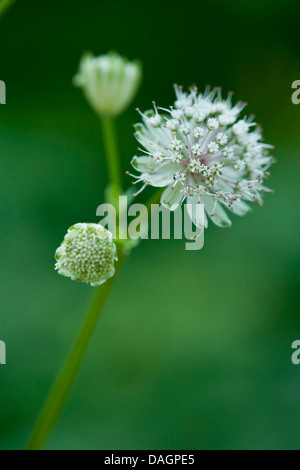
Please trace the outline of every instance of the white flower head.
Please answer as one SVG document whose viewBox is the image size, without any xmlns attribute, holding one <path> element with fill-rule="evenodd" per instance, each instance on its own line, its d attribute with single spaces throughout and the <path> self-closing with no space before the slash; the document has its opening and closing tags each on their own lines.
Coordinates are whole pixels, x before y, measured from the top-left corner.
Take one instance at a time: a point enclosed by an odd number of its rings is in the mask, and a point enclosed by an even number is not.
<svg viewBox="0 0 300 470">
<path fill-rule="evenodd" d="M 171 209 L 186 200 L 191 205 L 202 203 L 205 207 L 205 228 L 209 217 L 216 225 L 224 227 L 232 225 L 227 209 L 240 216 L 245 214 L 251 209 L 247 203 L 257 201 L 262 204 L 262 193 L 269 190 L 263 185 L 263 181 L 268 175 L 273 159 L 269 154 L 271 146 L 262 142 L 262 132 L 251 119 L 239 117 L 246 104 L 240 102 L 235 105 L 232 104 L 232 93 L 223 101 L 220 89 L 212 90 L 208 89 L 202 94 L 194 87 L 186 94 L 181 87 L 175 86 L 176 98 L 175 104 L 169 108 L 155 107 L 155 114 L 160 116 L 160 125 L 154 127 L 144 114 L 142 123 L 136 125 L 136 138 L 144 148 L 144 155 L 135 157 L 131 164 L 140 175 L 140 179 L 145 185 L 166 188 L 160 201 L 163 205 Z M 193 214 L 198 211 L 189 211 L 194 224 L 200 227 L 204 227 Z M 156 160 L 157 151 L 164 155 L 163 160 Z"/>
<path fill-rule="evenodd" d="M 61 245 L 57 250 L 55 256 L 57 262 L 54 268 L 62 275 L 68 277 L 75 281 L 88 283 L 92 286 L 99 286 L 105 282 L 114 275 L 115 271 L 114 264 L 117 259 L 117 255 L 116 246 L 113 241 L 112 235 L 109 231 L 99 224 L 87 223 L 79 223 L 70 227 Z"/>
<path fill-rule="evenodd" d="M 142 74 L 142 68 L 140 63 L 136 60 L 131 62 L 114 52 L 109 53 L 95 58 L 91 53 L 85 54 L 81 60 L 78 74 L 74 77 L 74 84 L 82 89 L 89 103 L 98 115 L 106 117 L 116 116 L 122 113 L 129 105 L 135 96 L 141 82 Z"/>
</svg>

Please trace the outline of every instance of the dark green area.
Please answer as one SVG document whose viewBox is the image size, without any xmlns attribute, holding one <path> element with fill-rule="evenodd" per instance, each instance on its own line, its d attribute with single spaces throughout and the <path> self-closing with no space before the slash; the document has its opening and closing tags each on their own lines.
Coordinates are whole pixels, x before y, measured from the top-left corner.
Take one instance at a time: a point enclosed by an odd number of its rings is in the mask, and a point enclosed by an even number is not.
<svg viewBox="0 0 300 470">
<path fill-rule="evenodd" d="M 202 2 L 156 1 L 93 1 L 21 0 L 0 21 L 0 79 L 7 83 L 7 105 L 1 106 L 0 151 L 1 222 L 0 241 L 1 262 L 0 339 L 6 341 L 8 365 L 0 367 L 0 448 L 19 449 L 24 446 L 49 387 L 67 351 L 94 290 L 61 277 L 54 272 L 54 253 L 69 226 L 77 222 L 96 221 L 96 208 L 103 200 L 106 178 L 101 131 L 97 119 L 71 81 L 83 51 L 89 49 L 98 54 L 114 49 L 131 58 L 140 58 L 144 64 L 144 82 L 135 103 L 118 122 L 124 172 L 137 148 L 131 126 L 138 118 L 134 107 L 149 108 L 153 99 L 163 106 L 172 104 L 174 82 L 187 86 L 196 83 L 201 90 L 207 84 L 222 86 L 225 93 L 233 88 L 236 98 L 249 102 L 248 113 L 255 113 L 265 130 L 265 139 L 276 146 L 277 165 L 273 169 L 269 185 L 275 189 L 275 195 L 266 195 L 265 206 L 243 219 L 234 218 L 233 228 L 226 230 L 209 226 L 203 252 L 186 252 L 182 241 L 147 241 L 136 249 L 118 281 L 95 335 L 68 405 L 48 444 L 50 449 L 300 449 L 300 368 L 291 364 L 291 343 L 300 338 L 299 293 L 299 232 L 300 108 L 291 103 L 291 83 L 300 78 L 299 1 L 220 1 Z"/>
</svg>

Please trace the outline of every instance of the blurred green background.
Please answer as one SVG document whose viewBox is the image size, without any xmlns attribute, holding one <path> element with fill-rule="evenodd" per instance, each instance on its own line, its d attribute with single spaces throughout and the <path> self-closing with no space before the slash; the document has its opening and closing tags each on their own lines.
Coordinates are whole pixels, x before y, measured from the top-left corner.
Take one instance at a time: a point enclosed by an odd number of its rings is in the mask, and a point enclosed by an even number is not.
<svg viewBox="0 0 300 470">
<path fill-rule="evenodd" d="M 185 2 L 173 1 L 126 1 L 21 0 L 0 21 L 1 77 L 7 84 L 7 104 L 1 107 L 0 143 L 1 219 L 0 243 L 1 261 L 0 338 L 7 344 L 7 366 L 0 366 L 0 449 L 23 449 L 52 380 L 65 357 L 94 289 L 58 276 L 54 269 L 54 253 L 70 224 L 86 221 L 96 222 L 96 207 L 102 203 L 107 178 L 99 122 L 80 93 L 71 83 L 83 50 L 91 50 L 98 54 L 114 49 L 131 58 L 140 58 L 144 64 L 144 82 L 135 103 L 118 121 L 124 172 L 137 148 L 131 125 L 139 119 L 134 107 L 149 108 L 153 99 L 165 107 L 173 102 L 173 83 L 222 86 L 225 93 L 233 89 L 237 98 L 249 102 L 248 113 L 254 113 L 264 129 L 266 141 L 275 145 L 278 162 L 268 183 L 276 192 L 266 196 L 265 205 L 243 219 L 235 218 L 232 229 L 208 228 L 204 250 L 197 252 L 186 252 L 182 241 L 146 241 L 135 250 L 119 278 L 94 337 L 68 404 L 48 443 L 48 449 L 162 449 L 179 450 L 204 449 L 300 449 L 300 368 L 291 364 L 291 343 L 300 338 L 299 293 L 299 232 L 300 108 L 291 103 L 291 83 L 300 77 L 299 2 L 290 0 Z"/>
</svg>

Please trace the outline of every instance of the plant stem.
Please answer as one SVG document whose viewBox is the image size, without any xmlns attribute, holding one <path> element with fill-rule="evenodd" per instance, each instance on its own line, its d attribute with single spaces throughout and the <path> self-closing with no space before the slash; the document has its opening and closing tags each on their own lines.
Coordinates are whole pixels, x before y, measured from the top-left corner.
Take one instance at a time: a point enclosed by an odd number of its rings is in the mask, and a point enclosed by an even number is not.
<svg viewBox="0 0 300 470">
<path fill-rule="evenodd" d="M 116 270 L 116 274 L 98 289 L 81 327 L 64 366 L 55 383 L 51 390 L 36 424 L 35 428 L 27 446 L 27 450 L 41 450 L 45 444 L 51 432 L 59 418 L 70 393 L 89 343 L 101 313 L 117 277 L 117 271 L 118 273 L 125 259 L 123 251 L 119 250 L 119 260 Z"/>
<path fill-rule="evenodd" d="M 116 269 L 116 274 L 97 290 L 95 297 L 89 309 L 63 368 L 52 388 L 44 405 L 26 449 L 29 450 L 41 450 L 44 446 L 51 432 L 58 420 L 64 408 L 79 370 L 91 338 L 103 309 L 119 272 L 126 257 L 121 246 L 118 252 L 119 260 Z M 160 188 L 149 200 L 146 204 L 151 218 L 151 204 L 155 204 L 159 202 L 162 191 Z"/>
<path fill-rule="evenodd" d="M 15 3 L 16 0 L 0 0 L 0 16 L 5 13 L 6 10 Z"/>
<path fill-rule="evenodd" d="M 123 193 L 122 192 L 121 169 L 119 154 L 117 143 L 117 136 L 115 122 L 114 118 L 107 117 L 103 117 L 102 122 L 104 141 L 105 148 L 106 152 L 106 157 L 109 175 L 110 183 L 119 194 Z"/>
</svg>

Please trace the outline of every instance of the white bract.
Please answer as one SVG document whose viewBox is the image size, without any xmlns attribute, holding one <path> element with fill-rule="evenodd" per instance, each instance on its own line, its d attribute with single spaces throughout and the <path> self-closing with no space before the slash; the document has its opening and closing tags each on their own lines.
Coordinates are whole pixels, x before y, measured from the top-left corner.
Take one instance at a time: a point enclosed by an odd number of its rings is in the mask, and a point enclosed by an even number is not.
<svg viewBox="0 0 300 470">
<path fill-rule="evenodd" d="M 116 246 L 113 241 L 112 234 L 101 225 L 89 223 L 79 223 L 70 227 L 61 245 L 57 250 L 55 256 L 57 262 L 55 266 L 56 270 L 62 275 L 70 278 L 75 281 L 88 283 L 92 286 L 98 286 L 102 284 L 115 274 L 114 264 L 117 259 L 117 255 Z"/>
<path fill-rule="evenodd" d="M 199 93 L 195 87 L 186 94 L 181 87 L 175 86 L 177 100 L 170 109 L 159 108 L 154 104 L 154 110 L 141 114 L 143 122 L 136 125 L 136 138 L 144 148 L 138 150 L 144 154 L 133 157 L 132 164 L 139 175 L 132 175 L 136 180 L 134 184 L 142 182 L 142 186 L 138 193 L 148 185 L 165 188 L 161 200 L 162 205 L 173 210 L 186 200 L 190 207 L 189 214 L 196 226 L 203 227 L 203 219 L 197 217 L 198 211 L 194 209 L 197 204 L 204 204 L 205 208 L 204 226 L 207 227 L 209 217 L 217 225 L 223 227 L 232 225 L 225 208 L 240 216 L 245 215 L 250 209 L 248 203 L 256 201 L 262 204 L 262 192 L 270 190 L 264 186 L 263 181 L 269 175 L 268 171 L 274 159 L 268 153 L 272 146 L 262 142 L 262 131 L 251 118 L 240 119 L 239 115 L 246 105 L 242 101 L 232 106 L 232 95 L 223 101 L 220 89 L 206 90 L 204 94 Z"/>
<path fill-rule="evenodd" d="M 82 88 L 89 103 L 98 114 L 105 117 L 116 116 L 122 113 L 130 104 L 138 90 L 142 76 L 142 68 L 140 63 L 136 61 L 131 62 L 116 53 L 112 52 L 95 58 L 91 53 L 85 54 L 81 60 L 79 71 L 74 80 L 75 85 Z"/>
</svg>

